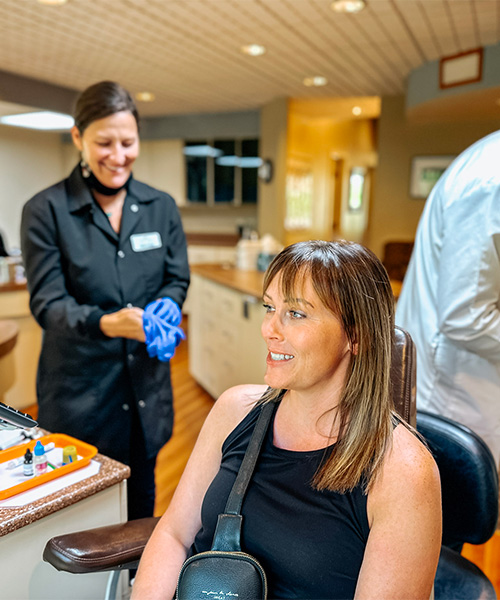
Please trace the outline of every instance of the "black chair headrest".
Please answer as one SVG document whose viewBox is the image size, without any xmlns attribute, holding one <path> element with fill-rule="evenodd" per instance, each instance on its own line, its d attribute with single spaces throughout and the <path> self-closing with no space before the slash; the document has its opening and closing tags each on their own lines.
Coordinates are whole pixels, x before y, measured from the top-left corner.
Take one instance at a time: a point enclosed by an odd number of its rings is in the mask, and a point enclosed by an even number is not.
<svg viewBox="0 0 500 600">
<path fill-rule="evenodd" d="M 449 419 L 422 411 L 417 411 L 417 430 L 426 440 L 433 454 L 439 468 L 441 480 L 443 511 L 443 544 L 452 547 L 465 543 L 483 544 L 495 533 L 498 517 L 498 473 L 494 458 L 487 445 L 477 434 L 467 427 Z"/>
</svg>

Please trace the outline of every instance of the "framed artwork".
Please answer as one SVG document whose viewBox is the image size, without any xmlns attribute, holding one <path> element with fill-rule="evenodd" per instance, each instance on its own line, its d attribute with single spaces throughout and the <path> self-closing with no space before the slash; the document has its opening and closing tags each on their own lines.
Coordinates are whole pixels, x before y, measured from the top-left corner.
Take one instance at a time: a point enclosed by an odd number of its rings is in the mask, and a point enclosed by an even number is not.
<svg viewBox="0 0 500 600">
<path fill-rule="evenodd" d="M 410 197 L 417 199 L 423 199 L 427 198 L 432 189 L 442 174 L 450 164 L 454 160 L 455 156 L 417 156 L 412 159 L 410 177 Z"/>
</svg>

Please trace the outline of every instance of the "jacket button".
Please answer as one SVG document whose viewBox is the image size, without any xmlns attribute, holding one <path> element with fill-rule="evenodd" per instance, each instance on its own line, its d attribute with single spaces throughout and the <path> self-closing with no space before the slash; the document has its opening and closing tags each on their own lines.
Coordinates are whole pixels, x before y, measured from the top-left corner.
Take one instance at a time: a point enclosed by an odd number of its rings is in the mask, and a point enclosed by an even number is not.
<svg viewBox="0 0 500 600">
<path fill-rule="evenodd" d="M 122 405 L 122 408 L 124 411 L 128 411 L 129 409 L 129 405 L 125 403 L 125 404 Z"/>
<path fill-rule="evenodd" d="M 137 204 L 132 204 L 130 207 L 131 211 L 135 213 L 137 213 L 139 210 L 139 208 Z"/>
<path fill-rule="evenodd" d="M 118 257 L 123 258 L 125 257 L 125 253 L 121 250 L 120 249 L 117 253 Z"/>
<path fill-rule="evenodd" d="M 127 358 L 131 363 L 134 359 L 134 355 L 132 354 L 128 354 Z"/>
<path fill-rule="evenodd" d="M 146 405 L 145 401 L 141 400 L 140 399 L 138 403 L 141 408 L 144 408 Z"/>
<path fill-rule="evenodd" d="M 126 304 L 126 307 L 129 308 L 133 308 L 133 304 L 129 302 L 129 303 Z"/>
</svg>

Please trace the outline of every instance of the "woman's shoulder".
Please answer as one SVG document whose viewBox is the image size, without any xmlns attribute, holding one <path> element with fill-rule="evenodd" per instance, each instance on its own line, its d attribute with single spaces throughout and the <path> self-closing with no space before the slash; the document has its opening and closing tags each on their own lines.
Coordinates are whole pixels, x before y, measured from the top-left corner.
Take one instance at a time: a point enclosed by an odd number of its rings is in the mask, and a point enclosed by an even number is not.
<svg viewBox="0 0 500 600">
<path fill-rule="evenodd" d="M 67 179 L 64 179 L 38 192 L 25 203 L 24 209 L 26 212 L 43 213 L 50 209 L 53 205 L 56 211 L 59 206 L 66 206 L 67 199 L 66 184 Z"/>
<path fill-rule="evenodd" d="M 41 190 L 31 197 L 30 202 L 43 202 L 48 200 L 53 197 L 61 196 L 66 195 L 66 183 L 69 178 L 65 178 Z"/>
<path fill-rule="evenodd" d="M 174 199 L 171 195 L 164 191 L 158 189 L 134 178 L 130 182 L 129 192 L 133 195 L 137 197 L 142 200 L 147 200 L 160 199 L 164 201 L 168 204 L 176 204 Z"/>
<path fill-rule="evenodd" d="M 416 434 L 402 424 L 400 424 L 394 429 L 392 445 L 387 452 L 379 474 L 373 484 L 369 496 L 372 512 L 381 508 L 389 510 L 396 505 L 407 506 L 432 498 L 436 499 L 440 494 L 440 480 L 438 467 L 427 447 Z"/>
<path fill-rule="evenodd" d="M 430 470 L 437 470 L 437 466 L 429 450 L 425 444 L 416 433 L 401 423 L 394 429 L 393 438 L 393 445 L 386 458 L 388 467 L 396 469 L 406 468 L 412 466 L 412 472 L 418 473 L 419 469 Z"/>
<path fill-rule="evenodd" d="M 264 385 L 240 385 L 228 389 L 217 399 L 213 407 L 207 420 L 210 427 L 223 442 L 225 439 L 251 411 L 268 387 Z"/>
</svg>

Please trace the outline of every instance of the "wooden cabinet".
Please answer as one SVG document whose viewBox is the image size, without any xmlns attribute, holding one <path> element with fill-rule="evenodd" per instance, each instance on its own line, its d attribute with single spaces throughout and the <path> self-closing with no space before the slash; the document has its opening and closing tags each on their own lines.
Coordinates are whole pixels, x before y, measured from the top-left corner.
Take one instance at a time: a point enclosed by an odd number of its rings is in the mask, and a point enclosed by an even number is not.
<svg viewBox="0 0 500 600">
<path fill-rule="evenodd" d="M 260 328 L 264 311 L 261 300 L 256 295 L 249 295 L 213 281 L 197 274 L 193 274 L 190 291 L 191 305 L 189 321 L 189 357 L 191 374 L 215 399 L 227 388 L 238 384 L 249 383 L 264 383 L 267 349 L 260 332 Z"/>
<path fill-rule="evenodd" d="M 17 342 L 12 352 L 0 362 L 0 377 L 3 396 L 0 396 L 0 401 L 10 405 L 17 409 L 23 409 L 33 405 L 37 402 L 36 391 L 36 374 L 42 339 L 42 330 L 30 313 L 29 304 L 29 292 L 21 286 L 13 287 L 13 290 L 4 285 L 0 290 L 0 319 L 9 319 L 15 322 L 19 330 Z"/>
</svg>

